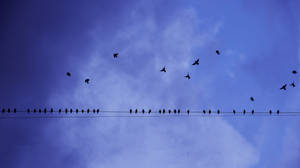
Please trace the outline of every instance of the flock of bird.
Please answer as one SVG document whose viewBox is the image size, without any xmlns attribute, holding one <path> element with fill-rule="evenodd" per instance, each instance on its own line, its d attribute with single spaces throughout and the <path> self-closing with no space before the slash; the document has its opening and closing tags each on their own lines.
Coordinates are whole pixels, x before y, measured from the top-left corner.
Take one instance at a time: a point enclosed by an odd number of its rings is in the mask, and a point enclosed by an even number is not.
<svg viewBox="0 0 300 168">
<path fill-rule="evenodd" d="M 199 59 L 195 60 L 193 64 L 192 63 L 193 66 L 198 65 L 199 65 Z M 159 71 L 163 72 L 166 72 L 166 67 L 165 66 Z M 188 72 L 187 75 L 183 76 L 186 77 L 184 78 L 191 79 L 190 75 Z M 220 55 L 220 51 L 218 50 L 216 50 L 216 54 L 219 55 Z"/>
<path fill-rule="evenodd" d="M 195 62 L 191 64 L 194 66 L 199 65 L 199 59 L 198 59 L 194 61 Z M 287 84 L 285 84 L 279 89 L 282 90 L 287 90 Z M 160 71 L 161 72 L 165 73 L 167 72 L 166 67 L 165 65 Z M 114 53 L 113 56 L 116 60 L 117 57 L 118 59 L 119 53 Z M 186 74 L 188 75 L 183 76 L 188 79 L 188 80 L 192 78 L 191 77 L 189 73 Z M 89 84 L 90 80 L 89 78 L 86 78 L 84 82 L 87 84 Z M 295 86 L 296 88 L 295 82 L 293 82 L 289 85 L 294 88 Z M 68 72 L 65 74 L 69 77 L 71 77 L 71 74 L 72 73 Z M 219 55 L 220 55 L 220 51 L 218 50 L 216 50 L 216 54 Z M 297 74 L 297 71 L 295 70 L 292 71 L 293 74 Z M 254 97 L 250 97 L 250 100 L 253 101 L 254 101 Z"/>
<path fill-rule="evenodd" d="M 282 90 L 286 90 L 287 84 L 285 84 L 279 89 Z M 289 85 L 292 86 L 293 88 L 296 87 L 295 83 L 293 82 Z M 292 71 L 293 74 L 297 74 L 297 71 L 295 70 Z"/>
</svg>

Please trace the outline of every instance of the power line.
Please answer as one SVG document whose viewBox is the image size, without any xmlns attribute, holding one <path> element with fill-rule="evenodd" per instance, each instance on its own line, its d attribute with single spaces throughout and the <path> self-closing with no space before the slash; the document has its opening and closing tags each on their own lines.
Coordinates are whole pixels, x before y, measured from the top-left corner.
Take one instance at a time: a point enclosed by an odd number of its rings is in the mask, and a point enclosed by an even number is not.
<svg viewBox="0 0 300 168">
<path fill-rule="evenodd" d="M 212 109 L 204 110 L 195 110 L 167 109 L 160 109 L 152 111 L 151 109 L 147 110 L 144 109 L 140 110 L 136 109 L 122 110 L 111 110 L 89 109 L 85 109 L 61 108 L 56 110 L 52 108 L 49 109 L 45 108 L 22 109 L 10 108 L 2 108 L 0 115 L 0 119 L 39 119 L 37 118 L 49 119 L 58 118 L 56 119 L 67 118 L 93 118 L 116 117 L 121 117 L 126 118 L 130 117 L 134 118 L 157 117 L 241 117 L 246 116 L 265 117 L 269 116 L 280 117 L 296 117 L 300 116 L 300 112 L 295 111 L 293 112 L 282 112 L 278 110 L 274 111 L 271 110 L 267 111 L 253 111 L 255 110 L 248 111 L 244 110 L 240 111 L 236 111 L 235 109 L 231 111 L 211 110 Z"/>
<path fill-rule="evenodd" d="M 153 116 L 155 115 L 150 116 L 146 116 L 118 115 L 100 115 L 96 116 L 10 116 L 0 117 L 0 119 L 91 119 L 110 118 L 197 118 L 195 117 L 202 118 L 200 117 L 205 118 L 211 117 L 214 118 L 231 117 L 232 118 L 237 117 L 242 118 L 265 117 L 271 117 L 275 118 L 288 117 L 300 117 L 300 115 L 271 115 L 273 116 L 265 115 L 245 115 L 247 116 L 239 115 L 235 115 L 237 116 L 231 115 L 209 115 L 211 116 L 205 115 L 179 115 L 181 116 L 172 115 L 158 116 L 160 115 Z"/>
</svg>

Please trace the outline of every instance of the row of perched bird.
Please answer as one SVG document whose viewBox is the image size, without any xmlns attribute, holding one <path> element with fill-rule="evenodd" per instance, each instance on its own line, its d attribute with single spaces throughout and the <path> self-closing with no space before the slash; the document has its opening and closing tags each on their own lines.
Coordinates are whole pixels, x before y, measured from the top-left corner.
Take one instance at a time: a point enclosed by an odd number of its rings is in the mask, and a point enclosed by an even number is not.
<svg viewBox="0 0 300 168">
<path fill-rule="evenodd" d="M 63 110 L 64 109 L 58 109 L 58 111 L 57 111 L 52 108 L 50 109 L 45 108 L 43 109 L 34 109 L 32 110 L 28 109 L 25 111 L 28 113 L 32 112 L 35 113 L 39 112 L 40 113 L 45 112 L 43 113 L 52 112 L 50 113 L 57 112 L 59 113 L 64 112 L 66 113 L 71 112 L 69 113 L 76 112 L 76 113 L 80 112 L 84 113 L 85 112 L 90 113 L 88 112 L 99 113 L 100 111 L 100 109 L 93 109 L 89 110 L 91 109 L 83 110 L 85 109 L 80 110 L 78 109 L 74 109 L 74 112 L 73 109 L 67 109 L 67 108 Z M 6 113 L 15 112 L 13 113 L 20 112 L 26 112 L 24 111 L 17 110 L 15 107 L 12 111 L 9 107 L 7 110 L 3 108 L 2 111 L 2 113 L 8 112 Z"/>
<path fill-rule="evenodd" d="M 38 113 L 36 112 L 42 113 L 42 112 L 46 113 L 48 112 L 52 113 L 54 112 L 63 113 L 61 112 L 69 113 L 67 112 L 72 113 L 72 112 L 77 113 L 81 112 L 82 113 L 86 112 L 87 113 L 100 113 L 100 110 L 98 109 L 86 109 L 88 110 L 81 109 L 83 110 L 75 109 L 73 112 L 73 108 L 69 109 L 66 108 L 65 110 L 59 109 L 57 111 L 52 108 L 49 110 L 45 108 L 43 109 L 33 109 L 32 111 L 29 109 L 26 110 L 27 113 L 33 112 L 34 113 Z M 160 109 L 155 113 L 163 114 L 167 113 L 172 114 L 170 113 L 179 114 L 181 113 L 181 110 L 179 109 L 173 109 L 175 110 L 167 109 L 169 110 L 164 109 Z M 2 113 L 8 112 L 7 113 L 13 112 L 17 114 L 17 110 L 15 107 L 12 111 L 9 107 L 7 110 L 3 108 L 2 111 Z M 140 112 L 144 114 L 146 113 L 151 114 L 152 112 L 151 108 L 147 111 L 143 109 Z M 201 112 L 204 114 L 212 114 L 213 112 L 213 111 L 209 109 L 208 111 L 204 110 Z M 130 114 L 135 113 L 135 114 L 139 113 L 139 110 L 137 109 L 134 110 L 130 109 L 129 112 Z M 219 114 L 222 112 L 218 109 L 215 113 Z M 192 112 L 190 110 L 186 110 L 186 113 L 189 114 Z M 231 112 L 234 114 L 238 113 L 237 112 L 235 109 Z M 245 109 L 241 112 L 244 114 L 246 114 L 246 110 Z M 250 114 L 254 114 L 255 113 L 253 109 Z M 268 114 L 272 114 L 273 113 L 271 109 Z M 276 113 L 279 114 L 280 112 L 281 111 L 277 110 Z M 19 112 L 24 112 L 22 111 L 18 111 Z M 195 113 L 194 111 L 193 113 Z"/>
</svg>

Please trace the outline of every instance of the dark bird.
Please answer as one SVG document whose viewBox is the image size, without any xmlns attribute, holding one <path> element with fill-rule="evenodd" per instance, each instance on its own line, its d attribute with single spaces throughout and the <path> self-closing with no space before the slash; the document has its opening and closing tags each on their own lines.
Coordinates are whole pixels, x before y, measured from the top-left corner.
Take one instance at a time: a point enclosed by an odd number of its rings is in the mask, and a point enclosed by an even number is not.
<svg viewBox="0 0 300 168">
<path fill-rule="evenodd" d="M 89 84 L 90 79 L 88 77 L 86 80 L 85 78 L 85 83 Z"/>
<path fill-rule="evenodd" d="M 297 71 L 295 70 L 292 71 L 293 74 L 297 74 Z"/>
<path fill-rule="evenodd" d="M 65 74 L 70 77 L 72 75 L 70 74 L 72 73 L 68 72 Z"/>
<path fill-rule="evenodd" d="M 251 99 L 249 100 L 254 101 L 254 98 L 252 97 L 249 98 Z"/>
<path fill-rule="evenodd" d="M 290 86 L 295 87 L 295 83 L 293 81 L 290 85 Z"/>
<path fill-rule="evenodd" d="M 166 68 L 164 67 L 159 71 L 164 72 L 166 72 Z"/>
<path fill-rule="evenodd" d="M 199 65 L 199 59 L 198 59 L 191 65 Z"/>
<path fill-rule="evenodd" d="M 183 77 L 187 77 L 185 78 L 190 79 L 190 77 L 189 73 L 185 76 Z"/>
<path fill-rule="evenodd" d="M 283 85 L 280 89 L 281 90 L 286 90 L 286 88 L 287 84 Z"/>
<path fill-rule="evenodd" d="M 216 50 L 216 54 L 219 55 L 220 55 L 220 51 L 218 50 Z"/>
<path fill-rule="evenodd" d="M 118 53 L 114 53 L 113 56 L 115 58 L 119 57 L 118 56 Z"/>
</svg>

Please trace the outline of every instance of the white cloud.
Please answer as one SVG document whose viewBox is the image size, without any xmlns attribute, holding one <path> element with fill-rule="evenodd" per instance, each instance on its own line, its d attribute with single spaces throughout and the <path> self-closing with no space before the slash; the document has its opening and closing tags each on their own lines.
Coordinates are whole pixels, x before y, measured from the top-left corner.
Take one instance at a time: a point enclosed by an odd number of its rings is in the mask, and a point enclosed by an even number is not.
<svg viewBox="0 0 300 168">
<path fill-rule="evenodd" d="M 194 67 L 190 67 L 191 62 L 196 58 L 194 50 L 200 50 L 216 36 L 220 27 L 219 23 L 213 26 L 213 31 L 201 29 L 201 24 L 205 24 L 193 9 L 179 11 L 175 20 L 169 21 L 167 26 L 158 28 L 156 21 L 152 16 L 137 20 L 134 13 L 129 19 L 131 24 L 125 26 L 114 36 L 109 44 L 101 46 L 103 42 L 99 43 L 99 48 L 93 52 L 86 65 L 80 69 L 81 77 L 91 76 L 91 85 L 83 85 L 82 81 L 78 81 L 78 86 L 76 90 L 67 94 L 54 93 L 49 104 L 80 105 L 90 107 L 100 106 L 106 109 L 113 110 L 133 108 L 161 108 L 164 104 L 166 108 L 188 107 L 193 104 L 199 104 L 199 100 L 209 93 L 200 88 L 207 87 L 207 81 L 194 83 L 183 78 L 186 73 L 192 71 Z M 110 119 L 104 118 L 99 120 L 89 121 L 75 121 L 71 123 L 62 122 L 59 124 L 72 129 L 58 137 L 61 141 L 76 142 L 67 145 L 66 148 L 80 148 L 87 167 L 93 168 L 100 167 L 112 168 L 117 167 L 167 167 L 178 168 L 190 166 L 195 167 L 204 167 L 243 168 L 250 167 L 258 162 L 258 154 L 255 148 L 224 120 L 220 119 L 192 119 L 188 118 L 172 119 L 168 118 L 148 119 Z M 114 61 L 111 55 L 107 56 L 107 48 L 113 49 L 118 48 L 121 57 Z M 167 74 L 162 74 L 159 70 L 163 65 L 167 65 Z M 205 80 L 211 80 L 208 76 Z M 79 123 L 87 123 L 82 125 Z"/>
</svg>

